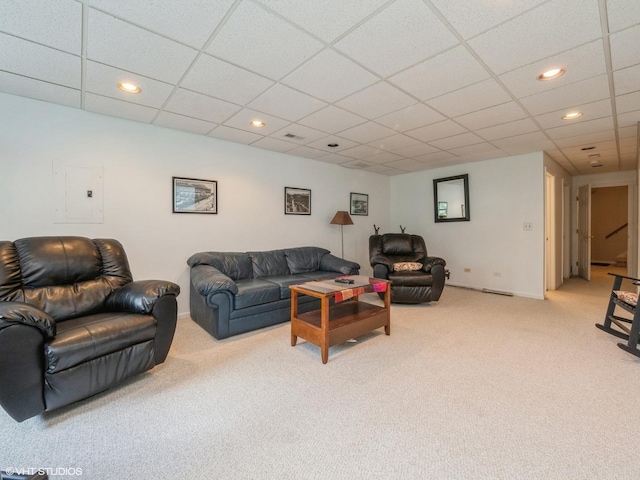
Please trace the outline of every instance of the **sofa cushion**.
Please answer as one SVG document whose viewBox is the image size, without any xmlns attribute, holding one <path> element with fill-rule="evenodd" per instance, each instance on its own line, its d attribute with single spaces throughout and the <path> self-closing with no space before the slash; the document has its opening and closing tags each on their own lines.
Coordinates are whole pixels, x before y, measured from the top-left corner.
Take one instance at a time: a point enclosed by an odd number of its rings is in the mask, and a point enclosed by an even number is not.
<svg viewBox="0 0 640 480">
<path fill-rule="evenodd" d="M 128 347 L 154 338 L 156 333 L 156 321 L 153 316 L 137 314 L 113 312 L 114 313 L 102 313 L 69 320 L 57 324 L 57 336 L 45 347 L 46 367 L 46 373 L 55 373 L 120 350 Z"/>
<path fill-rule="evenodd" d="M 291 292 L 288 286 L 301 284 L 307 282 L 312 281 L 315 279 L 308 274 L 290 274 L 292 275 L 272 276 L 264 279 L 275 284 L 279 287 L 280 291 L 280 299 L 286 299 L 291 297 Z"/>
<path fill-rule="evenodd" d="M 261 279 L 243 279 L 236 282 L 238 288 L 238 292 L 235 296 L 235 309 L 241 309 L 280 300 L 280 287 L 274 283 Z"/>
<path fill-rule="evenodd" d="M 392 281 L 394 286 L 431 286 L 433 283 L 433 275 L 425 273 L 424 271 L 404 271 L 400 272 L 389 272 L 388 279 Z"/>
<path fill-rule="evenodd" d="M 280 250 L 272 250 L 274 251 L 256 252 L 248 252 L 253 264 L 253 274 L 254 278 L 260 278 L 268 276 L 277 276 L 288 275 L 290 273 L 285 256 L 284 251 Z"/>
<path fill-rule="evenodd" d="M 319 270 L 321 259 L 325 254 L 329 253 L 329 251 L 325 249 L 317 247 L 300 247 L 296 248 L 284 249 L 284 252 L 290 272 L 294 274 L 311 272 Z"/>
</svg>

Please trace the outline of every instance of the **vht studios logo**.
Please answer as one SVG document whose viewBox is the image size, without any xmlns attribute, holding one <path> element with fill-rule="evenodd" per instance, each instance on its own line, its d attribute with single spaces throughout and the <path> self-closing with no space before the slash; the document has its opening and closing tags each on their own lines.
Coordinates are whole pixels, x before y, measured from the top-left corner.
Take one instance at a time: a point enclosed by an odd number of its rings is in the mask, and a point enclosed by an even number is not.
<svg viewBox="0 0 640 480">
<path fill-rule="evenodd" d="M 62 476 L 81 476 L 83 473 L 82 468 L 76 467 L 51 467 L 29 468 L 6 467 L 3 473 L 10 475 L 22 475 L 31 476 L 35 475 Z"/>
</svg>

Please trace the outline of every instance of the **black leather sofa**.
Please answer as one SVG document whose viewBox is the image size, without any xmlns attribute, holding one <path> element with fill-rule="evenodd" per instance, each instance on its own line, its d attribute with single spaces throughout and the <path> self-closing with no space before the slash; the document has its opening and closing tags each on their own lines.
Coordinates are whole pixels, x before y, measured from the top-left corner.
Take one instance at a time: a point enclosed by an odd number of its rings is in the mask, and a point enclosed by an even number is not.
<svg viewBox="0 0 640 480">
<path fill-rule="evenodd" d="M 192 255 L 187 262 L 190 267 L 190 306 L 192 319 L 218 340 L 290 320 L 290 285 L 316 280 L 329 279 L 342 275 L 354 275 L 359 273 L 360 265 L 331 255 L 329 251 L 322 248 L 312 246 L 260 252 L 203 252 Z M 302 295 L 299 299 L 299 313 L 319 308 L 319 300 Z"/>
<path fill-rule="evenodd" d="M 153 280 L 133 282 L 125 251 L 118 241 L 110 239 L 90 239 L 82 237 L 34 237 L 0 243 L 0 404 L 11 417 L 18 421 L 64 406 L 103 391 L 164 361 L 171 345 L 176 327 L 179 286 L 172 282 Z"/>
<path fill-rule="evenodd" d="M 391 280 L 391 303 L 399 303 L 414 304 L 439 300 L 444 287 L 446 272 L 445 268 L 446 264 L 445 260 L 439 257 L 428 256 L 424 239 L 417 235 L 389 233 L 381 235 L 372 235 L 369 240 L 370 263 L 373 268 L 373 277 Z M 420 264 L 418 270 L 406 271 L 394 271 L 394 265 L 401 263 L 415 263 Z"/>
</svg>

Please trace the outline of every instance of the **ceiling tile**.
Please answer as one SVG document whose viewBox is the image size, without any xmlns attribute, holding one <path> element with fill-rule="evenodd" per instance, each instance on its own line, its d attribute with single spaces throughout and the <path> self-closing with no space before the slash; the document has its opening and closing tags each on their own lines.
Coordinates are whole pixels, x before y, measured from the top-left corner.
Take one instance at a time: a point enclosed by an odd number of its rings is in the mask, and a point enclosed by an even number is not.
<svg viewBox="0 0 640 480">
<path fill-rule="evenodd" d="M 615 132 L 612 128 L 586 135 L 582 134 L 570 137 L 555 139 L 554 142 L 558 147 L 563 148 L 578 146 L 582 147 L 585 146 L 589 146 L 597 143 L 611 140 L 615 140 Z"/>
<path fill-rule="evenodd" d="M 365 160 L 376 164 L 380 164 L 398 160 L 402 159 L 403 157 L 390 152 L 384 152 L 376 154 L 365 157 Z"/>
<path fill-rule="evenodd" d="M 610 32 L 616 32 L 632 25 L 640 23 L 640 3 L 636 0 L 607 0 L 607 14 Z"/>
<path fill-rule="evenodd" d="M 0 59 L 0 70 L 39 80 L 45 81 L 59 85 L 79 89 L 81 85 L 81 58 L 76 56 L 0 33 L 1 54 Z"/>
<path fill-rule="evenodd" d="M 366 119 L 347 111 L 334 106 L 330 105 L 298 121 L 298 123 L 329 133 L 336 133 L 366 122 Z"/>
<path fill-rule="evenodd" d="M 419 161 L 423 163 L 429 163 L 446 161 L 457 157 L 449 152 L 439 151 L 419 156 L 414 158 L 414 160 Z"/>
<path fill-rule="evenodd" d="M 359 0 L 355 2 L 337 2 L 333 0 L 315 0 L 311 2 L 305 2 L 304 8 L 300 8 L 300 0 L 258 0 L 262 3 L 326 42 L 331 42 L 386 3 L 389 0 Z"/>
<path fill-rule="evenodd" d="M 609 88 L 607 75 L 600 75 L 592 78 L 524 98 L 520 100 L 524 107 L 533 115 L 538 115 L 566 108 L 571 108 L 576 105 L 589 103 L 609 97 Z"/>
<path fill-rule="evenodd" d="M 283 128 L 291 122 L 249 109 L 243 109 L 228 120 L 224 122 L 224 125 L 236 128 L 260 135 L 269 135 Z M 262 127 L 257 128 L 250 125 L 250 122 L 256 120 L 261 120 L 266 124 Z"/>
<path fill-rule="evenodd" d="M 341 164 L 353 161 L 351 158 L 342 156 L 340 155 L 333 154 L 329 154 L 321 157 L 318 157 L 317 160 L 320 161 L 333 164 Z"/>
<path fill-rule="evenodd" d="M 81 38 L 82 16 L 82 4 L 76 1 L 68 0 L 45 1 L 41 0 L 2 1 L 0 20 L 0 31 L 7 33 L 70 53 L 80 55 L 82 50 Z"/>
<path fill-rule="evenodd" d="M 198 93 L 183 89 L 178 89 L 167 103 L 165 109 L 170 112 L 188 116 L 215 123 L 222 123 L 240 110 L 239 106 Z"/>
<path fill-rule="evenodd" d="M 273 81 L 221 60 L 202 53 L 181 83 L 181 87 L 234 103 L 243 105 L 254 99 L 268 88 L 273 85 Z"/>
<path fill-rule="evenodd" d="M 132 120 L 145 123 L 150 123 L 158 112 L 158 110 L 148 107 L 118 100 L 89 93 L 85 94 L 84 108 L 89 111 L 111 116 Z"/>
<path fill-rule="evenodd" d="M 467 132 L 465 128 L 451 120 L 444 120 L 446 121 L 436 123 L 423 127 L 405 132 L 408 135 L 421 141 L 428 142 L 442 138 L 451 136 L 462 133 Z"/>
<path fill-rule="evenodd" d="M 348 157 L 361 159 L 378 154 L 385 153 L 383 151 L 370 146 L 364 145 L 358 145 L 358 146 L 341 151 L 340 154 Z"/>
<path fill-rule="evenodd" d="M 502 150 L 512 155 L 516 155 L 536 151 L 541 151 L 555 147 L 542 132 L 535 132 L 493 141 L 493 144 Z"/>
<path fill-rule="evenodd" d="M 287 152 L 297 147 L 297 145 L 281 140 L 270 137 L 265 137 L 253 143 L 252 142 L 252 146 L 269 150 L 280 152 Z"/>
<path fill-rule="evenodd" d="M 471 46 L 497 75 L 594 40 L 601 36 L 598 5 L 597 1 L 571 0 L 558 0 L 544 3 L 512 20 L 503 24 L 469 41 Z M 533 37 L 537 41 L 530 41 Z"/>
<path fill-rule="evenodd" d="M 208 122 L 189 117 L 168 112 L 161 112 L 153 122 L 156 125 L 178 130 L 182 130 L 202 135 L 206 134 L 216 127 L 215 123 Z"/>
<path fill-rule="evenodd" d="M 570 121 L 570 124 L 578 123 L 604 117 L 609 117 L 612 115 L 611 102 L 607 99 L 583 105 L 577 105 L 571 108 L 572 111 L 579 111 L 583 113 L 583 116 L 575 120 Z M 562 116 L 566 113 L 566 109 L 556 111 L 536 116 L 535 119 L 541 127 L 545 129 L 569 125 L 568 120 L 563 120 Z"/>
<path fill-rule="evenodd" d="M 374 165 L 363 169 L 369 172 L 378 173 L 384 175 L 389 175 L 406 174 L 406 171 L 391 168 L 385 165 Z"/>
<path fill-rule="evenodd" d="M 443 150 L 450 150 L 456 148 L 482 143 L 483 143 L 483 139 L 471 132 L 461 134 L 432 141 L 429 143 L 433 146 Z"/>
<path fill-rule="evenodd" d="M 398 131 L 403 132 L 427 125 L 439 122 L 445 120 L 445 117 L 424 104 L 416 104 L 411 106 L 383 116 L 376 119 L 376 122 Z"/>
<path fill-rule="evenodd" d="M 633 65 L 640 64 L 640 51 L 637 47 L 640 42 L 640 24 L 635 27 L 630 28 L 621 32 L 610 35 L 611 55 L 613 69 L 617 70 L 628 67 Z"/>
<path fill-rule="evenodd" d="M 504 152 L 489 143 L 482 143 L 447 150 L 451 153 L 457 156 L 463 157 L 467 160 L 471 161 L 484 160 L 491 158 L 499 158 L 504 155 Z"/>
<path fill-rule="evenodd" d="M 45 82 L 0 71 L 0 91 L 9 94 L 27 97 L 76 108 L 81 108 L 81 91 Z"/>
<path fill-rule="evenodd" d="M 482 129 L 475 130 L 475 133 L 486 140 L 493 140 L 539 131 L 538 126 L 529 118 L 524 118 L 524 119 L 512 121 L 511 122 Z"/>
<path fill-rule="evenodd" d="M 400 134 L 395 134 L 376 141 L 370 142 L 369 145 L 386 151 L 394 151 L 394 152 L 398 149 L 405 147 L 409 147 L 421 144 L 420 141 L 408 136 Z"/>
<path fill-rule="evenodd" d="M 312 148 L 305 146 L 299 146 L 295 148 L 287 152 L 287 153 L 291 155 L 295 155 L 311 159 L 316 159 L 319 157 L 327 155 L 328 154 L 324 151 Z"/>
<path fill-rule="evenodd" d="M 263 136 L 250 132 L 222 125 L 221 125 L 207 135 L 209 136 L 238 143 L 249 144 L 263 138 Z"/>
<path fill-rule="evenodd" d="M 279 138 L 286 141 L 302 145 L 304 145 L 326 137 L 326 133 L 321 131 L 317 130 L 301 125 L 293 123 L 269 136 Z M 295 138 L 289 138 L 284 136 L 287 134 L 295 135 Z"/>
<path fill-rule="evenodd" d="M 412 171 L 420 171 L 425 169 L 425 164 L 413 159 L 403 159 L 401 160 L 395 161 L 387 163 L 385 165 L 396 169 L 403 170 L 411 172 Z"/>
<path fill-rule="evenodd" d="M 522 0 L 515 2 L 490 1 L 482 0 L 471 1 L 431 0 L 431 1 L 461 35 L 467 39 L 498 25 L 546 1 L 547 0 Z"/>
<path fill-rule="evenodd" d="M 114 0 L 82 0 L 87 4 L 111 13 L 120 18 L 143 27 L 201 49 L 232 4 L 234 0 L 217 0 L 213 2 L 208 0 L 181 0 L 177 2 L 173 0 L 154 0 L 151 4 L 147 2 Z"/>
<path fill-rule="evenodd" d="M 387 137 L 396 133 L 395 131 L 372 122 L 367 122 L 369 123 L 362 124 L 340 132 L 340 136 L 360 143 L 368 143 L 381 138 Z"/>
<path fill-rule="evenodd" d="M 603 131 L 610 129 L 613 129 L 613 121 L 611 116 L 598 119 L 573 123 L 559 127 L 547 129 L 548 135 L 553 139 L 559 139 Z"/>
<path fill-rule="evenodd" d="M 475 84 L 430 100 L 426 103 L 434 109 L 447 115 L 453 117 L 480 110 L 510 101 L 512 99 L 499 84 L 494 79 L 488 79 Z"/>
<path fill-rule="evenodd" d="M 85 88 L 87 92 L 89 92 L 155 108 L 161 108 L 174 89 L 172 85 L 148 78 L 91 61 L 87 61 L 86 65 Z M 139 94 L 130 94 L 121 90 L 116 86 L 122 82 L 131 82 L 139 86 L 141 90 Z"/>
<path fill-rule="evenodd" d="M 615 89 L 616 95 L 619 95 L 629 93 L 640 90 L 640 82 L 637 80 L 640 79 L 640 64 L 616 71 L 613 72 Z"/>
<path fill-rule="evenodd" d="M 394 153 L 408 158 L 415 157 L 423 155 L 440 151 L 440 150 L 430 145 L 423 143 L 419 143 L 409 147 L 405 147 L 394 150 Z"/>
<path fill-rule="evenodd" d="M 630 126 L 637 124 L 640 120 L 640 110 L 628 112 L 621 114 L 617 116 L 618 125 L 621 127 Z"/>
<path fill-rule="evenodd" d="M 318 51 L 323 48 L 323 44 L 293 26 L 272 13 L 251 2 L 245 1 L 240 4 L 218 33 L 207 49 L 212 55 L 243 67 L 272 79 L 279 79 L 291 71 Z"/>
<path fill-rule="evenodd" d="M 326 49 L 284 78 L 281 83 L 292 87 L 328 102 L 332 103 L 376 82 L 378 78 L 342 55 L 330 49 Z"/>
<path fill-rule="evenodd" d="M 175 83 L 181 78 L 196 56 L 197 51 L 188 47 L 115 18 L 90 8 L 89 13 L 88 29 L 87 58 L 128 71 L 138 73 L 158 80 Z"/>
<path fill-rule="evenodd" d="M 455 121 L 461 124 L 471 130 L 479 129 L 512 122 L 529 116 L 519 105 L 513 102 L 506 103 L 461 116 L 455 118 Z"/>
<path fill-rule="evenodd" d="M 335 47 L 368 68 L 385 77 L 393 74 L 444 50 L 458 43 L 457 39 L 425 4 L 422 0 L 398 0 L 358 27 L 336 43 Z M 429 25 L 428 30 L 424 25 Z"/>
<path fill-rule="evenodd" d="M 276 84 L 249 104 L 250 108 L 260 111 L 268 112 L 272 115 L 278 116 L 291 121 L 296 121 L 328 105 L 322 101 L 302 93 L 280 84 Z"/>
<path fill-rule="evenodd" d="M 380 82 L 344 99 L 337 103 L 338 106 L 367 118 L 375 118 L 407 107 L 417 103 L 417 101 L 394 87 L 385 82 Z"/>
<path fill-rule="evenodd" d="M 464 47 L 460 45 L 414 66 L 391 77 L 389 81 L 422 100 L 427 100 L 472 84 L 489 77 L 489 73 Z"/>
<path fill-rule="evenodd" d="M 345 168 L 358 169 L 364 169 L 369 167 L 373 167 L 375 164 L 361 160 L 351 160 L 351 161 L 344 163 L 340 164 Z"/>
<path fill-rule="evenodd" d="M 606 65 L 602 40 L 598 40 L 525 66 L 499 76 L 499 80 L 518 98 L 520 98 L 550 90 L 606 73 Z M 542 81 L 537 80 L 538 76 L 554 68 L 564 68 L 566 73 L 554 80 Z"/>
</svg>

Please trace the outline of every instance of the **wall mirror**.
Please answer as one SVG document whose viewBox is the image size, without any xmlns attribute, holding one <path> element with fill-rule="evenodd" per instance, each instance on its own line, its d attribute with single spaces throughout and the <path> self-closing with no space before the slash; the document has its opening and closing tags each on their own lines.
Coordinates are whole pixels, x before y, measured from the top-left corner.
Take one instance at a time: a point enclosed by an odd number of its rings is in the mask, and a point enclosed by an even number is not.
<svg viewBox="0 0 640 480">
<path fill-rule="evenodd" d="M 470 221 L 469 200 L 468 174 L 465 174 L 443 178 L 433 180 L 434 190 L 434 197 L 435 223 L 448 222 Z"/>
</svg>

